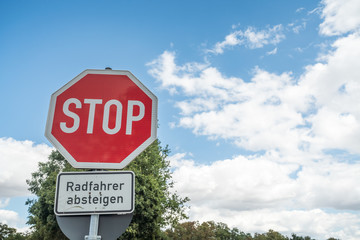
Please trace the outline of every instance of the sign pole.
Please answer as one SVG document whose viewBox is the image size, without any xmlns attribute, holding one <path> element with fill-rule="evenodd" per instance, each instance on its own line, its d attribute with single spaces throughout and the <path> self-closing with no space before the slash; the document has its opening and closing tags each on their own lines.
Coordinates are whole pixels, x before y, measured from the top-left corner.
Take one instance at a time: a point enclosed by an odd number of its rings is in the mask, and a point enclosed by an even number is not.
<svg viewBox="0 0 360 240">
<path fill-rule="evenodd" d="M 96 235 L 98 234 L 99 220 L 99 214 L 93 214 L 91 215 L 89 231 L 89 235 L 85 236 L 85 240 L 101 240 L 101 236 Z"/>
<path fill-rule="evenodd" d="M 85 240 L 101 240 L 101 236 L 98 236 L 99 222 L 99 214 L 91 214 L 89 230 L 89 235 L 87 236 L 85 236 Z M 91 169 L 90 171 L 96 171 L 95 169 Z"/>
</svg>

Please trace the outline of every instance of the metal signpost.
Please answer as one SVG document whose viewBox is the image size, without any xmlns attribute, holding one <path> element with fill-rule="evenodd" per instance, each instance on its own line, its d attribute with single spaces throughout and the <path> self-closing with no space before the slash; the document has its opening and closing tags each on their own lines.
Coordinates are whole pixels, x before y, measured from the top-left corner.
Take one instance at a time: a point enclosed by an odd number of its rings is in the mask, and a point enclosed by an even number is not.
<svg viewBox="0 0 360 240">
<path fill-rule="evenodd" d="M 156 139 L 157 119 L 157 99 L 130 71 L 124 71 L 107 69 L 105 70 L 86 70 L 62 87 L 51 96 L 50 104 L 45 133 L 48 139 L 74 168 L 103 169 L 122 169 L 151 144 Z M 134 173 L 130 171 L 93 171 L 89 172 L 82 172 L 62 173 L 58 175 L 54 210 L 60 227 L 65 234 L 72 239 L 79 239 L 79 234 L 84 231 L 84 226 L 89 225 L 89 234 L 83 238 L 90 240 L 101 239 L 99 232 L 104 234 L 110 239 L 119 237 L 130 223 L 135 204 L 135 186 Z M 112 224 L 123 224 L 118 230 L 113 230 L 114 234 L 105 233 Z M 102 220 L 108 224 L 101 224 Z"/>
</svg>

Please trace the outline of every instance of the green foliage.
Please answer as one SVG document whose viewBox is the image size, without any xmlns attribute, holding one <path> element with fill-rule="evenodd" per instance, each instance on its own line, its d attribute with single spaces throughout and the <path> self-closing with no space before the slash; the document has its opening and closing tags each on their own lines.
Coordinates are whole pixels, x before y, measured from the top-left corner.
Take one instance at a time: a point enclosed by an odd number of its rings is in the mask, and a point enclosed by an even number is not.
<svg viewBox="0 0 360 240">
<path fill-rule="evenodd" d="M 12 228 L 10 227 L 6 224 L 0 223 L 0 240 L 23 240 L 27 239 L 28 234 L 17 233 L 15 228 Z"/>
<path fill-rule="evenodd" d="M 315 240 L 308 236 L 304 237 L 293 234 L 289 237 L 285 236 L 280 233 L 270 229 L 268 232 L 260 234 L 256 232 L 253 237 L 250 233 L 245 233 L 236 228 L 230 229 L 226 224 L 222 223 L 216 223 L 212 221 L 204 222 L 200 224 L 199 222 L 190 221 L 179 224 L 172 228 L 166 230 L 164 239 L 169 240 L 202 240 L 206 239 L 221 240 Z M 327 240 L 338 240 L 340 239 L 330 238 Z"/>
<path fill-rule="evenodd" d="M 256 239 L 257 240 L 288 240 L 288 238 L 275 231 L 271 230 L 270 229 L 267 233 L 261 234 L 255 233 L 254 240 Z"/>
<path fill-rule="evenodd" d="M 4 224 L 0 223 L 0 239 L 3 240 L 1 239 L 5 239 L 7 238 L 15 233 L 16 233 L 16 229 L 10 227 L 6 224 Z"/>
<path fill-rule="evenodd" d="M 32 173 L 32 179 L 26 181 L 29 186 L 29 191 L 39 197 L 35 200 L 29 200 L 25 203 L 30 206 L 28 210 L 30 214 L 28 222 L 32 227 L 33 232 L 30 239 L 59 240 L 67 239 L 58 226 L 56 221 L 56 217 L 54 213 L 54 201 L 56 185 L 56 180 L 57 176 L 60 171 L 75 171 L 58 151 L 54 151 L 50 154 L 48 162 L 39 163 L 37 172 Z"/>
<path fill-rule="evenodd" d="M 132 162 L 125 170 L 132 170 L 135 174 L 135 195 L 136 197 L 134 214 L 132 222 L 126 232 L 122 235 L 120 239 L 159 239 L 163 234 L 161 228 L 177 224 L 180 220 L 186 218 L 184 210 L 185 203 L 190 199 L 186 198 L 181 198 L 175 193 L 169 192 L 173 186 L 169 163 L 166 159 L 169 153 L 169 149 L 161 147 L 157 140 L 155 143 L 151 145 Z"/>
<path fill-rule="evenodd" d="M 315 240 L 310 237 L 308 236 L 304 237 L 295 235 L 297 234 L 292 234 L 292 238 L 289 238 L 289 240 Z"/>
<path fill-rule="evenodd" d="M 185 222 L 177 225 L 171 229 L 167 229 L 165 232 L 166 236 L 165 239 L 178 240 L 200 240 L 207 239 L 230 240 L 251 240 L 252 238 L 250 234 L 246 234 L 240 231 L 236 228 L 230 229 L 226 224 L 222 223 L 216 223 L 212 221 L 205 222 L 201 223 L 197 222 Z"/>
<path fill-rule="evenodd" d="M 135 174 L 135 207 L 134 216 L 131 224 L 121 239 L 159 239 L 163 234 L 161 228 L 166 226 L 175 224 L 180 220 L 185 218 L 184 205 L 188 200 L 188 198 L 181 198 L 176 194 L 170 192 L 173 184 L 169 167 L 169 163 L 166 159 L 169 152 L 168 148 L 161 148 L 159 141 L 155 141 L 128 166 L 125 170 L 132 170 Z M 67 239 L 58 227 L 54 210 L 54 201 L 56 185 L 56 179 L 59 172 L 83 171 L 72 168 L 58 151 L 53 151 L 49 157 L 48 161 L 43 163 L 39 163 L 38 170 L 32 174 L 32 178 L 27 181 L 30 191 L 38 197 L 36 200 L 28 200 L 26 204 L 29 205 L 29 212 L 30 214 L 28 222 L 32 227 L 33 233 L 29 239 L 58 240 Z"/>
</svg>

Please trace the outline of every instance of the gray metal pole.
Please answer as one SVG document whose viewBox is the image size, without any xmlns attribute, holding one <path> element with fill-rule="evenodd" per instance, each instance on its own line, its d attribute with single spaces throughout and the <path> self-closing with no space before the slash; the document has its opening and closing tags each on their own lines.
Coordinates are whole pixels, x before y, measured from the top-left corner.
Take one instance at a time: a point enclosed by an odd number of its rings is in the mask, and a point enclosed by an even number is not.
<svg viewBox="0 0 360 240">
<path fill-rule="evenodd" d="M 99 222 L 99 214 L 92 214 L 90 219 L 89 234 L 90 235 L 85 236 L 85 240 L 101 240 L 101 236 L 98 236 Z M 89 171 L 97 171 L 96 169 L 92 169 Z M 104 170 L 100 170 L 98 171 L 102 171 Z"/>
<path fill-rule="evenodd" d="M 85 240 L 101 240 L 101 236 L 98 236 L 99 220 L 99 214 L 93 214 L 91 215 L 89 231 L 89 235 L 85 236 Z"/>
</svg>

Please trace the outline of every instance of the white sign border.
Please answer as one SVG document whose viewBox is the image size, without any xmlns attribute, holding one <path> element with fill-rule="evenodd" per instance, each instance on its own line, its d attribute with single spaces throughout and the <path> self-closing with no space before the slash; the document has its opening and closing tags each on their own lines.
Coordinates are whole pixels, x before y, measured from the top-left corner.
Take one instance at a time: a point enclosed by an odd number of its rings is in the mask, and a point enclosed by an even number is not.
<svg viewBox="0 0 360 240">
<path fill-rule="evenodd" d="M 158 101 L 156 96 L 144 85 L 129 71 L 125 70 L 101 70 L 87 69 L 81 73 L 58 90 L 52 94 L 51 98 L 50 103 L 46 125 L 45 134 L 46 137 L 51 143 L 65 158 L 74 168 L 93 169 L 122 169 L 128 165 L 131 161 L 143 151 L 152 143 L 156 140 L 157 136 L 157 121 Z M 56 102 L 58 96 L 88 74 L 120 75 L 125 75 L 131 79 L 152 101 L 151 131 L 150 137 L 142 144 L 124 159 L 122 162 L 118 163 L 92 162 L 77 162 L 75 159 L 51 133 L 54 117 Z"/>
<path fill-rule="evenodd" d="M 90 172 L 60 172 L 57 177 L 56 189 L 55 194 L 54 211 L 55 215 L 60 216 L 69 216 L 82 215 L 103 214 L 116 214 L 118 215 L 129 214 L 133 212 L 135 208 L 135 176 L 134 172 L 130 171 L 92 171 Z M 131 185 L 132 191 L 131 202 L 132 202 L 131 206 L 132 206 L 130 210 L 126 211 L 123 210 L 119 211 L 106 211 L 102 210 L 96 211 L 77 211 L 61 212 L 57 211 L 58 205 L 59 188 L 60 180 L 61 175 L 86 175 L 84 174 L 89 175 L 112 174 L 131 174 L 132 176 L 132 187 Z"/>
</svg>

